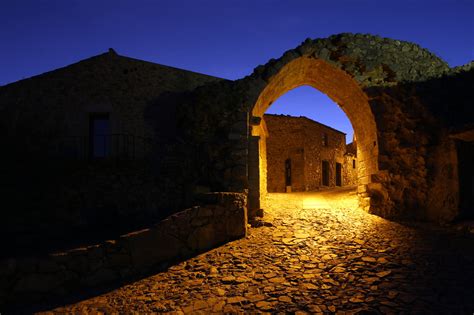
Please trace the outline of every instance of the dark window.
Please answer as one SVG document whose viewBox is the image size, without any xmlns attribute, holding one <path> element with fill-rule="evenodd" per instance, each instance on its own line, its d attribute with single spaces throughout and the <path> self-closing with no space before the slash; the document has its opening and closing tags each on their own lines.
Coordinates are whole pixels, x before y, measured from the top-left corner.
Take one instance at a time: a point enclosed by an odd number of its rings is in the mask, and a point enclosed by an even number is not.
<svg viewBox="0 0 474 315">
<path fill-rule="evenodd" d="M 322 161 L 322 185 L 325 186 L 329 186 L 329 162 L 327 161 Z"/>
<path fill-rule="evenodd" d="M 356 161 L 354 158 L 353 160 L 352 166 L 355 170 L 356 166 Z"/>
<path fill-rule="evenodd" d="M 291 186 L 291 159 L 287 159 L 285 162 L 285 182 L 286 186 Z"/>
<path fill-rule="evenodd" d="M 90 147 L 90 156 L 93 158 L 104 158 L 110 155 L 110 121 L 108 113 L 96 113 L 90 115 L 89 131 Z"/>
<path fill-rule="evenodd" d="M 328 146 L 328 135 L 327 133 L 323 133 L 322 138 L 322 145 L 324 146 Z"/>
</svg>

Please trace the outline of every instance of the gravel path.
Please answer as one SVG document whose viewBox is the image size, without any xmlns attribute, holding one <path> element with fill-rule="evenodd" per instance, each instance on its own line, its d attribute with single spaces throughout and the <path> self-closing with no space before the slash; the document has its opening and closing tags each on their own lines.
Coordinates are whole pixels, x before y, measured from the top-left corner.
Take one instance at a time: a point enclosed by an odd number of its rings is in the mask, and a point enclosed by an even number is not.
<svg viewBox="0 0 474 315">
<path fill-rule="evenodd" d="M 357 209 L 354 193 L 346 189 L 316 193 L 269 194 L 263 227 L 250 228 L 248 237 L 225 245 L 171 267 L 166 271 L 119 288 L 106 294 L 46 312 L 50 314 L 73 313 L 130 313 L 173 312 L 177 314 L 186 314 L 278 312 L 300 314 L 326 313 L 351 314 L 432 314 L 474 314 L 474 239 L 472 235 L 425 224 L 403 225 L 374 216 Z"/>
</svg>

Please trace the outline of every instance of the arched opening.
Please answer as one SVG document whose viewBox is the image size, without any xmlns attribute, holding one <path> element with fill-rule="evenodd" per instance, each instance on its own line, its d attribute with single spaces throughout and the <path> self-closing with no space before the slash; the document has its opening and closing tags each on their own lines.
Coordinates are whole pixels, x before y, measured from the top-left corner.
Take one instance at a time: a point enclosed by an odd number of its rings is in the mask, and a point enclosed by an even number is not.
<svg viewBox="0 0 474 315">
<path fill-rule="evenodd" d="M 313 87 L 305 85 L 289 91 L 274 102 L 268 109 L 263 118 L 267 133 L 266 137 L 267 159 L 267 192 L 272 193 L 295 192 L 312 192 L 341 187 L 353 186 L 357 183 L 356 158 L 356 143 L 353 138 L 353 128 L 348 118 L 341 108 L 326 95 Z"/>
<path fill-rule="evenodd" d="M 301 57 L 290 62 L 283 67 L 273 76 L 269 79 L 267 84 L 260 93 L 251 111 L 251 135 L 249 149 L 249 207 L 250 217 L 254 216 L 257 210 L 261 208 L 261 202 L 267 192 L 266 138 L 267 130 L 263 117 L 268 108 L 281 96 L 291 90 L 304 85 L 310 86 L 324 93 L 340 106 L 351 122 L 357 142 L 357 189 L 359 200 L 359 206 L 368 212 L 370 208 L 370 199 L 367 189 L 371 181 L 372 175 L 378 172 L 378 152 L 376 124 L 368 102 L 368 98 L 356 81 L 344 71 L 320 59 Z"/>
</svg>

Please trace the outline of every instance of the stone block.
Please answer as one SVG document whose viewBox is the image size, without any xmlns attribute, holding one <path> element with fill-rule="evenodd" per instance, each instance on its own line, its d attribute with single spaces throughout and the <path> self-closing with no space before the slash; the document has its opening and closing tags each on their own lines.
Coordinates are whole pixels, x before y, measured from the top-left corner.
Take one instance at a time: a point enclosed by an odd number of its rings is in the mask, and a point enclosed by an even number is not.
<svg viewBox="0 0 474 315">
<path fill-rule="evenodd" d="M 184 245 L 177 239 L 169 235 L 164 231 L 157 229 L 153 229 L 149 230 L 144 230 L 137 233 L 131 233 L 121 238 L 130 253 L 132 266 L 137 270 L 155 265 L 160 262 L 169 259 L 176 258 L 180 252 L 180 248 Z"/>
<path fill-rule="evenodd" d="M 19 259 L 17 262 L 17 269 L 19 273 L 31 273 L 36 272 L 37 268 L 37 260 L 33 258 L 22 258 L 24 259 Z"/>
<path fill-rule="evenodd" d="M 16 270 L 17 263 L 15 259 L 11 258 L 7 259 L 5 259 L 0 261 L 0 277 L 8 277 L 14 274 Z"/>
<path fill-rule="evenodd" d="M 58 272 L 61 270 L 62 270 L 61 266 L 56 263 L 53 259 L 42 259 L 38 261 L 38 271 L 42 273 L 53 273 Z"/>
<path fill-rule="evenodd" d="M 89 259 L 99 259 L 103 257 L 104 255 L 104 251 L 102 246 L 100 245 L 94 245 L 88 247 L 88 251 L 87 255 Z"/>
<path fill-rule="evenodd" d="M 13 289 L 13 292 L 36 292 L 43 293 L 48 292 L 52 290 L 61 284 L 61 280 L 58 274 L 31 273 L 21 275 Z"/>
<path fill-rule="evenodd" d="M 130 267 L 131 265 L 131 259 L 129 254 L 119 253 L 114 253 L 109 255 L 108 255 L 107 259 L 108 267 L 111 268 L 118 269 L 116 268 L 126 267 Z"/>
<path fill-rule="evenodd" d="M 367 185 L 367 190 L 370 191 L 379 191 L 383 190 L 383 187 L 381 183 L 377 182 L 372 182 Z"/>
<path fill-rule="evenodd" d="M 209 218 L 207 217 L 196 217 L 191 220 L 191 225 L 193 228 L 196 227 L 202 226 L 208 224 L 209 220 Z"/>
<path fill-rule="evenodd" d="M 213 209 L 210 207 L 200 207 L 198 211 L 198 217 L 209 217 L 213 216 Z"/>
<path fill-rule="evenodd" d="M 81 280 L 81 282 L 83 285 L 91 287 L 96 286 L 100 284 L 106 284 L 119 279 L 119 273 L 110 269 L 106 268 L 101 268 L 93 273 L 88 275 Z"/>
<path fill-rule="evenodd" d="M 372 174 L 371 177 L 372 182 L 379 183 L 389 182 L 390 176 L 388 170 L 381 170 L 376 173 L 377 174 Z"/>
<path fill-rule="evenodd" d="M 68 258 L 65 264 L 67 269 L 71 270 L 79 274 L 83 274 L 87 272 L 89 269 L 89 261 L 87 257 L 87 252 L 82 252 L 84 253 L 76 254 L 70 254 L 70 252 L 67 256 Z"/>
<path fill-rule="evenodd" d="M 367 185 L 358 185 L 357 188 L 357 193 L 362 194 L 360 193 L 365 193 L 367 190 Z"/>
<path fill-rule="evenodd" d="M 232 239 L 244 237 L 246 236 L 246 230 L 247 224 L 245 216 L 242 209 L 242 212 L 237 214 L 227 216 L 225 219 L 226 223 L 226 232 L 229 238 Z"/>
<path fill-rule="evenodd" d="M 195 229 L 190 235 L 187 242 L 189 247 L 193 250 L 199 252 L 204 250 L 209 249 L 216 245 L 215 230 L 213 224 L 207 224 L 209 225 L 202 226 Z"/>
</svg>

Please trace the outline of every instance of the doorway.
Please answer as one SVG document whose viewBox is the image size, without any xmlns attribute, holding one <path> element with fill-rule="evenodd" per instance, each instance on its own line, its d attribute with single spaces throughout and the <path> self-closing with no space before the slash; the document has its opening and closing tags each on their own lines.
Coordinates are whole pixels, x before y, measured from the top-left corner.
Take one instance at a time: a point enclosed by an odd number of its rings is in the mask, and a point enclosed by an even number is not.
<svg viewBox="0 0 474 315">
<path fill-rule="evenodd" d="M 286 192 L 291 192 L 292 179 L 291 174 L 291 159 L 287 159 L 285 162 L 285 180 Z"/>
<path fill-rule="evenodd" d="M 325 186 L 329 186 L 329 161 L 322 160 L 322 185 Z"/>
<path fill-rule="evenodd" d="M 336 186 L 342 186 L 342 164 L 340 163 L 336 163 Z"/>
</svg>

